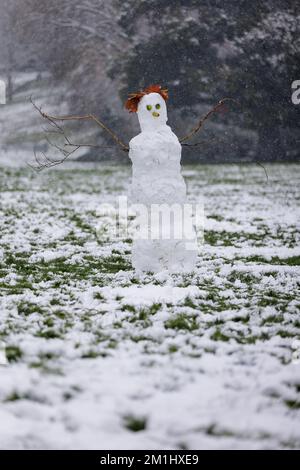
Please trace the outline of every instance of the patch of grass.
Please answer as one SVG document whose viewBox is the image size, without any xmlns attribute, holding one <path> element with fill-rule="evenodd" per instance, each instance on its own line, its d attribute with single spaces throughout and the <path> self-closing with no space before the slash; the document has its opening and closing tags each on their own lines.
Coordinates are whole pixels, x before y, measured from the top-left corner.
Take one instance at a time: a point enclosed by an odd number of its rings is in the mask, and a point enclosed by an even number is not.
<svg viewBox="0 0 300 470">
<path fill-rule="evenodd" d="M 221 297 L 218 289 L 211 288 L 206 297 L 206 303 L 204 302 L 200 302 L 199 307 L 199 309 L 203 312 L 209 313 L 214 312 L 220 312 L 228 310 L 236 310 L 239 308 L 238 305 L 233 304 L 229 302 L 228 304 L 228 300 Z M 207 302 L 208 300 L 210 303 L 209 305 Z"/>
<path fill-rule="evenodd" d="M 69 401 L 74 398 L 74 394 L 68 391 L 67 391 L 63 393 L 62 397 L 64 401 Z"/>
<path fill-rule="evenodd" d="M 278 274 L 278 272 L 274 271 L 267 271 L 263 273 L 263 275 L 268 277 L 272 277 L 276 278 Z"/>
<path fill-rule="evenodd" d="M 121 308 L 121 311 L 128 311 L 134 313 L 136 312 L 136 309 L 134 305 L 127 304 L 123 304 Z"/>
<path fill-rule="evenodd" d="M 22 358 L 23 354 L 22 350 L 17 346 L 12 345 L 8 345 L 5 350 L 7 359 L 10 362 L 17 362 Z"/>
<path fill-rule="evenodd" d="M 19 315 L 29 316 L 30 315 L 36 313 L 40 314 L 44 314 L 45 312 L 45 310 L 38 305 L 33 303 L 27 302 L 19 302 L 17 306 L 17 308 Z"/>
<path fill-rule="evenodd" d="M 230 337 L 222 333 L 223 332 L 219 329 L 215 329 L 217 330 L 211 335 L 211 339 L 215 341 L 217 341 L 228 342 L 230 339 Z"/>
<path fill-rule="evenodd" d="M 253 241 L 257 243 L 261 243 L 263 238 L 265 234 L 253 233 L 238 232 L 220 231 L 208 230 L 204 232 L 204 239 L 206 243 L 212 246 L 235 246 L 236 243 L 240 243 L 246 240 Z"/>
<path fill-rule="evenodd" d="M 97 292 L 95 293 L 94 293 L 93 297 L 95 298 L 93 299 L 101 300 L 103 300 L 101 301 L 105 300 L 105 298 L 101 292 Z"/>
<path fill-rule="evenodd" d="M 28 399 L 30 397 L 26 394 L 21 394 L 16 391 L 12 391 L 9 395 L 8 394 L 4 400 L 4 402 L 13 402 L 24 399 Z"/>
<path fill-rule="evenodd" d="M 85 242 L 85 238 L 81 236 L 76 235 L 74 231 L 72 230 L 71 230 L 68 235 L 64 237 L 63 241 L 66 243 L 70 243 L 74 245 L 81 246 L 83 246 Z"/>
<path fill-rule="evenodd" d="M 3 285 L 0 284 L 0 288 L 3 287 L 9 289 L 10 293 L 15 290 L 19 291 L 22 288 L 32 288 L 32 284 L 28 283 L 26 279 L 31 278 L 33 282 L 38 283 L 44 281 L 53 281 L 53 288 L 59 288 L 61 284 L 76 280 L 80 281 L 89 279 L 95 277 L 95 273 L 116 273 L 122 270 L 127 271 L 132 269 L 131 264 L 126 259 L 121 256 L 113 255 L 100 258 L 95 258 L 91 256 L 86 256 L 81 263 L 70 264 L 67 259 L 63 257 L 49 261 L 29 262 L 27 258 L 23 257 L 19 257 L 9 252 L 6 257 L 5 261 L 9 268 L 24 279 L 13 286 Z M 98 279 L 97 284 L 99 285 Z"/>
<path fill-rule="evenodd" d="M 67 318 L 67 314 L 64 310 L 58 309 L 57 309 L 53 311 L 53 315 L 56 315 L 54 316 L 60 319 L 63 320 Z M 49 324 L 48 326 L 50 326 Z"/>
<path fill-rule="evenodd" d="M 271 315 L 267 317 L 262 320 L 261 325 L 277 323 L 283 323 L 284 321 L 284 317 L 281 313 L 280 315 Z"/>
<path fill-rule="evenodd" d="M 199 313 L 200 312 L 204 314 L 208 314 L 213 312 L 214 310 L 213 306 L 210 305 L 204 302 L 200 302 L 198 306 Z"/>
<path fill-rule="evenodd" d="M 274 298 L 267 297 L 263 297 L 258 301 L 257 305 L 261 307 L 265 307 L 273 305 L 277 305 L 278 303 L 278 299 Z"/>
<path fill-rule="evenodd" d="M 237 280 L 238 280 L 245 284 L 250 285 L 254 282 L 256 281 L 256 277 L 250 273 L 242 272 L 234 270 L 230 274 L 227 278 L 227 280 L 232 283 L 233 283 Z"/>
<path fill-rule="evenodd" d="M 108 354 L 102 351 L 101 352 L 97 351 L 91 349 L 85 353 L 83 353 L 81 357 L 84 359 L 94 359 L 100 357 L 107 357 L 108 355 Z"/>
<path fill-rule="evenodd" d="M 250 315 L 242 316 L 238 315 L 230 320 L 233 322 L 234 322 L 246 324 L 248 323 L 250 319 Z"/>
<path fill-rule="evenodd" d="M 266 307 L 270 305 L 274 305 L 278 306 L 281 310 L 285 310 L 289 303 L 293 300 L 294 300 L 294 296 L 290 294 L 285 293 L 281 293 L 280 291 L 269 290 L 265 292 L 264 291 L 264 296 L 258 301 L 257 305 L 262 307 Z"/>
<path fill-rule="evenodd" d="M 63 372 L 59 367 L 55 367 L 48 365 L 46 361 L 42 360 L 34 362 L 33 362 L 29 364 L 29 367 L 35 369 L 39 369 L 41 373 L 46 374 L 56 375 L 63 376 Z"/>
<path fill-rule="evenodd" d="M 75 213 L 71 216 L 70 220 L 77 226 L 77 227 L 83 231 L 91 233 L 95 233 L 95 229 L 85 222 L 79 214 Z"/>
<path fill-rule="evenodd" d="M 270 260 L 258 255 L 252 255 L 254 256 L 249 256 L 243 260 L 247 262 L 253 262 L 261 264 L 281 265 L 294 266 L 299 266 L 300 264 L 300 256 L 294 256 L 286 258 L 280 258 L 276 256 L 271 258 L 271 260 Z"/>
<path fill-rule="evenodd" d="M 263 333 L 259 336 L 249 334 L 248 333 L 246 337 L 245 335 L 239 337 L 235 337 L 235 340 L 240 344 L 254 344 L 258 341 L 264 341 L 269 340 L 269 336 L 267 333 Z"/>
<path fill-rule="evenodd" d="M 165 328 L 170 329 L 183 330 L 192 331 L 198 328 L 198 325 L 196 321 L 195 317 L 191 317 L 183 313 L 181 313 L 172 318 L 171 318 L 165 322 Z"/>
<path fill-rule="evenodd" d="M 2 282 L 0 282 L 0 296 L 13 295 L 17 295 L 22 294 L 25 289 L 35 290 L 34 289 L 32 283 L 27 280 L 28 279 L 22 278 L 24 279 L 18 279 L 17 283 L 13 285 L 10 285 L 6 283 Z"/>
<path fill-rule="evenodd" d="M 129 430 L 133 432 L 138 432 L 143 431 L 146 429 L 147 425 L 147 418 L 145 417 L 139 417 L 131 415 L 127 415 L 123 417 L 124 427 Z"/>
<path fill-rule="evenodd" d="M 51 299 L 49 303 L 51 303 L 49 304 L 53 306 L 60 305 L 61 305 L 61 300 L 58 298 L 55 298 Z"/>
<path fill-rule="evenodd" d="M 295 333 L 292 333 L 286 330 L 278 330 L 276 334 L 281 337 L 284 338 L 293 338 L 295 337 Z"/>
<path fill-rule="evenodd" d="M 208 217 L 208 219 L 212 219 L 220 222 L 224 220 L 224 217 L 218 214 L 211 214 L 213 215 L 208 215 L 207 219 Z"/>
<path fill-rule="evenodd" d="M 144 341 L 154 341 L 154 339 L 152 338 L 150 338 L 144 335 L 131 335 L 130 338 L 133 342 L 138 343 Z"/>
<path fill-rule="evenodd" d="M 183 305 L 186 307 L 193 308 L 191 309 L 196 309 L 197 307 L 197 306 L 192 299 L 188 296 L 184 299 Z"/>
<path fill-rule="evenodd" d="M 215 319 L 210 322 L 208 322 L 207 321 L 206 326 L 209 327 L 220 325 L 223 325 L 225 322 L 226 321 L 217 317 Z"/>
<path fill-rule="evenodd" d="M 153 315 L 154 315 L 161 309 L 162 305 L 161 303 L 153 303 L 151 306 L 142 308 L 140 311 L 141 314 L 147 317 Z"/>
<path fill-rule="evenodd" d="M 37 333 L 36 336 L 47 339 L 51 339 L 62 338 L 61 333 L 58 332 L 51 328 L 45 330 L 43 330 Z"/>
<path fill-rule="evenodd" d="M 142 309 L 138 314 L 138 320 L 146 322 L 148 318 L 147 311 Z"/>
<path fill-rule="evenodd" d="M 288 408 L 293 409 L 300 409 L 300 399 L 298 400 L 285 400 L 285 403 Z"/>
<path fill-rule="evenodd" d="M 131 313 L 136 313 L 129 319 L 130 323 L 134 323 L 137 321 L 143 321 L 144 323 L 144 327 L 146 328 L 151 325 L 150 318 L 151 316 L 156 314 L 160 309 L 162 305 L 161 303 L 154 303 L 148 307 L 144 307 L 138 310 L 132 305 L 127 305 L 125 304 L 122 308 L 123 312 L 124 307 L 125 307 L 125 311 L 127 310 L 133 312 Z"/>
<path fill-rule="evenodd" d="M 215 423 L 213 424 L 212 424 L 206 428 L 206 434 L 210 436 L 227 437 L 232 437 L 236 435 L 231 431 L 223 429 L 218 429 L 217 425 Z"/>
<path fill-rule="evenodd" d="M 213 246 L 221 245 L 226 246 L 233 246 L 234 244 L 233 242 L 237 239 L 229 235 L 228 232 L 223 231 L 219 232 L 211 230 L 207 230 L 205 231 L 204 232 L 204 239 L 205 243 L 210 245 Z"/>
<path fill-rule="evenodd" d="M 51 360 L 59 357 L 58 354 L 57 354 L 50 352 L 42 352 L 40 353 L 39 354 L 39 358 L 42 360 Z"/>
<path fill-rule="evenodd" d="M 90 266 L 90 270 L 92 268 L 101 272 L 108 273 L 116 273 L 120 271 L 128 271 L 132 269 L 131 263 L 122 256 L 118 255 L 109 255 L 111 256 L 104 257 L 97 260 L 90 256 L 85 257 L 85 260 L 89 262 Z"/>
</svg>

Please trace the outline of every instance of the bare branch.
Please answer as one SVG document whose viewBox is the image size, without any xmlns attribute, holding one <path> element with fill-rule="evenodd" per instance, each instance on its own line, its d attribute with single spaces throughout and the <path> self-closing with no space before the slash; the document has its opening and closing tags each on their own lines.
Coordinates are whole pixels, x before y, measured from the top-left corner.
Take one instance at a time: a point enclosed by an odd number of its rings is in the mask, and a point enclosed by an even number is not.
<svg viewBox="0 0 300 470">
<path fill-rule="evenodd" d="M 227 142 L 223 139 L 222 139 L 213 138 L 209 139 L 193 143 L 182 143 L 182 147 L 183 146 L 190 148 L 196 147 L 199 146 L 208 145 L 211 143 L 216 142 L 214 143 L 218 143 L 222 142 L 225 143 Z"/>
<path fill-rule="evenodd" d="M 32 97 L 30 97 L 30 100 L 35 109 L 39 112 L 41 116 L 54 124 L 58 128 L 61 130 L 63 129 L 58 125 L 56 121 L 75 121 L 90 120 L 94 121 L 97 125 L 107 132 L 120 147 L 124 151 L 128 151 L 129 149 L 127 145 L 109 128 L 98 118 L 94 114 L 80 115 L 52 116 L 44 112 L 33 102 Z"/>
<path fill-rule="evenodd" d="M 211 115 L 219 111 L 225 104 L 225 103 L 229 101 L 237 103 L 235 99 L 229 98 L 224 98 L 221 100 L 209 111 L 206 114 L 203 118 L 201 118 L 197 125 L 192 129 L 190 133 L 180 139 L 179 138 L 180 143 L 184 142 L 188 140 L 194 136 L 195 134 L 199 132 L 199 131 L 207 120 L 209 119 Z"/>
<path fill-rule="evenodd" d="M 116 134 L 94 115 L 72 116 L 52 116 L 42 111 L 33 101 L 30 96 L 30 100 L 33 106 L 52 128 L 51 130 L 46 129 L 45 134 L 45 138 L 48 144 L 57 150 L 62 154 L 62 158 L 58 160 L 53 160 L 49 158 L 42 152 L 42 158 L 39 159 L 35 153 L 36 166 L 28 165 L 38 171 L 58 165 L 62 163 L 70 156 L 82 147 L 91 148 L 112 148 L 112 146 L 104 146 L 85 143 L 75 143 L 70 140 L 64 129 L 58 122 L 85 120 L 90 120 L 95 122 L 100 127 L 107 132 L 120 147 L 123 151 L 128 152 L 129 148 L 118 138 Z M 65 143 L 61 146 L 51 140 L 47 134 L 56 135 L 64 139 Z"/>
<path fill-rule="evenodd" d="M 265 173 L 267 184 L 269 180 L 269 178 L 268 173 L 264 165 L 260 162 L 255 160 L 254 162 L 259 166 L 262 167 Z"/>
</svg>

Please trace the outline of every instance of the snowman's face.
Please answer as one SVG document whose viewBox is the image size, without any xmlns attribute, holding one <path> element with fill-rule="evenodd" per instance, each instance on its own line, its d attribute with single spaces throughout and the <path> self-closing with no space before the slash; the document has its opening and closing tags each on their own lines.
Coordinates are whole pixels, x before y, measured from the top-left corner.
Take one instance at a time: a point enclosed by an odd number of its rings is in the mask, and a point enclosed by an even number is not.
<svg viewBox="0 0 300 470">
<path fill-rule="evenodd" d="M 166 103 L 160 94 L 156 93 L 151 93 L 146 95 L 141 99 L 139 103 L 137 112 L 140 125 L 142 131 L 152 131 L 157 129 L 166 124 L 167 120 L 167 112 Z"/>
</svg>

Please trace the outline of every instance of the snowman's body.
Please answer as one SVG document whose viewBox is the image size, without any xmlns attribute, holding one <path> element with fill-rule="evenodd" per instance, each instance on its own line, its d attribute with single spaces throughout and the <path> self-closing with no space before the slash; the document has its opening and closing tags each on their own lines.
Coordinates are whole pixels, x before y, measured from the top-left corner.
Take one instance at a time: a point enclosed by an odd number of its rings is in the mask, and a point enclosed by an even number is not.
<svg viewBox="0 0 300 470">
<path fill-rule="evenodd" d="M 173 207 L 174 203 L 182 208 L 186 201 L 186 186 L 181 173 L 181 146 L 178 139 L 167 124 L 167 114 L 165 100 L 157 93 L 150 93 L 142 98 L 138 107 L 138 115 L 141 127 L 141 133 L 132 139 L 129 145 L 130 149 L 129 156 L 132 162 L 132 182 L 130 190 L 130 199 L 133 204 L 141 204 L 150 211 L 152 205 L 163 204 Z M 166 269 L 171 272 L 184 271 L 192 271 L 195 266 L 197 254 L 197 247 L 195 231 L 187 237 L 184 233 L 179 237 L 174 234 L 174 225 L 177 224 L 175 215 L 172 221 L 171 236 L 168 240 L 162 235 L 153 239 L 134 239 L 133 244 L 132 260 L 134 268 L 139 271 L 159 272 Z"/>
</svg>

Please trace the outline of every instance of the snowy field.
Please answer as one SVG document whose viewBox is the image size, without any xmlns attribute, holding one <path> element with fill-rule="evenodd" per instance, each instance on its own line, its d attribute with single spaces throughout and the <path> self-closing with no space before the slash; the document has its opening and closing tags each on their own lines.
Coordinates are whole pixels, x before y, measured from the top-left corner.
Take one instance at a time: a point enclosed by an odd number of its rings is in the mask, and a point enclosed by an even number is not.
<svg viewBox="0 0 300 470">
<path fill-rule="evenodd" d="M 109 217 L 99 211 L 100 204 L 114 201 L 118 195 L 125 194 L 130 180 L 130 167 L 65 165 L 56 170 L 38 174 L 25 167 L 7 166 L 2 159 L 0 170 L 0 339 L 5 342 L 8 365 L 0 367 L 0 448 L 4 449 L 169 449 L 243 449 L 300 448 L 300 372 L 299 223 L 300 177 L 298 165 L 267 165 L 269 181 L 260 166 L 212 166 L 184 167 L 190 201 L 205 201 L 205 244 L 200 248 L 196 272 L 191 275 L 135 275 L 130 264 L 131 239 L 111 240 L 109 231 L 96 236 L 96 227 Z"/>
</svg>

